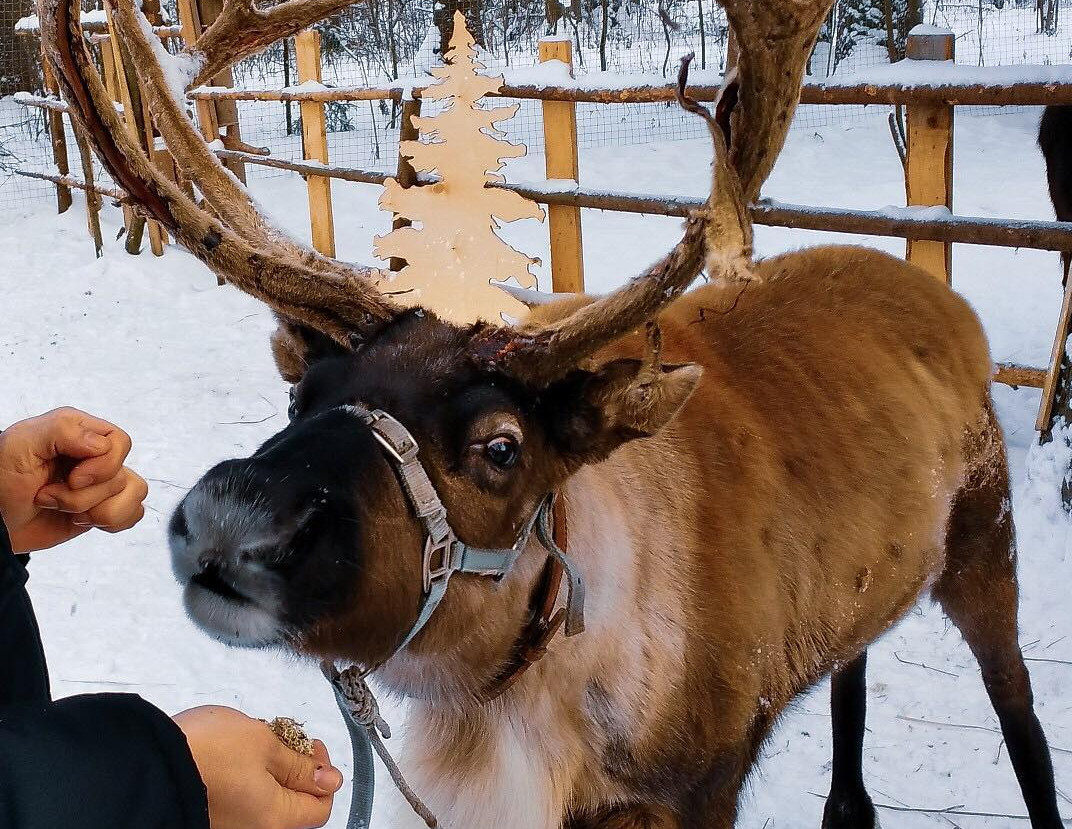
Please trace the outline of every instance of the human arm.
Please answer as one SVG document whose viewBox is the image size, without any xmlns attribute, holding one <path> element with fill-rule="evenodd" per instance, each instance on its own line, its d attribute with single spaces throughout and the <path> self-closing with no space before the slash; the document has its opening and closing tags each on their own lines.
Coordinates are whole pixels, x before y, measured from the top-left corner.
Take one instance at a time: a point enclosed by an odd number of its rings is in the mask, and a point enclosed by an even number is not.
<svg viewBox="0 0 1072 829">
<path fill-rule="evenodd" d="M 16 527 L 17 552 L 54 545 L 94 526 L 117 531 L 141 519 L 145 483 L 122 465 L 131 443 L 115 426 L 73 410 L 63 410 L 16 425 L 0 435 L 0 642 L 5 643 L 0 655 L 0 827 L 15 829 L 203 829 L 223 829 L 301 829 L 323 825 L 342 780 L 320 743 L 313 757 L 303 757 L 281 745 L 265 724 L 226 707 L 195 709 L 170 718 L 137 696 L 111 694 L 87 695 L 51 702 L 37 625 L 25 590 L 26 570 L 11 548 L 3 521 L 10 516 Z M 86 424 L 103 429 L 108 447 L 91 442 Z M 58 509 L 39 506 L 43 496 L 54 496 Z"/>
</svg>

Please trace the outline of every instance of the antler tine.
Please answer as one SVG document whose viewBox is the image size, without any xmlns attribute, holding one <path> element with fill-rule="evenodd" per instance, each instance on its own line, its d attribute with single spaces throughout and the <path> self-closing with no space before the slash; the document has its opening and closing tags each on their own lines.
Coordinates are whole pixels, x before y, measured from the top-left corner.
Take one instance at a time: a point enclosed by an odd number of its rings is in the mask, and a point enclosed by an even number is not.
<svg viewBox="0 0 1072 829">
<path fill-rule="evenodd" d="M 729 122 L 737 99 L 739 82 L 736 68 L 727 72 L 714 114 L 687 94 L 688 71 L 695 56 L 691 53 L 682 60 L 678 80 L 677 99 L 682 108 L 703 118 L 709 128 L 714 152 L 712 188 L 706 213 L 706 268 L 711 278 L 736 279 L 752 279 L 750 268 L 753 252 L 753 226 L 738 174 L 731 164 L 727 142 L 731 132 Z"/>
<path fill-rule="evenodd" d="M 729 164 L 724 133 L 713 116 L 685 93 L 692 56 L 682 59 L 678 80 L 678 102 L 688 110 L 706 117 L 715 147 L 712 192 L 706 206 L 688 218 L 683 238 L 666 257 L 616 292 L 582 307 L 566 318 L 534 330 L 484 328 L 475 338 L 471 348 L 477 362 L 505 369 L 528 382 L 541 386 L 565 375 L 602 346 L 644 325 L 692 284 L 704 266 L 709 249 L 719 255 L 708 255 L 707 263 L 711 277 L 737 278 L 746 269 L 751 252 L 751 223 L 740 196 L 740 183 Z M 732 78 L 726 78 L 729 84 L 737 82 Z"/>
<path fill-rule="evenodd" d="M 346 344 L 351 334 L 379 324 L 396 314 L 398 309 L 374 289 L 375 272 L 346 266 L 302 248 L 273 231 L 250 204 L 247 193 L 224 172 L 169 89 L 154 46 L 158 46 L 140 12 L 130 3 L 118 3 L 115 19 L 117 27 L 127 43 L 163 139 L 189 177 L 197 184 L 216 216 L 196 204 L 156 169 L 126 130 L 89 58 L 78 22 L 79 0 L 41 0 L 39 12 L 43 45 L 74 116 L 81 123 L 105 166 L 138 208 L 167 227 L 177 239 L 221 277 L 270 305 L 285 317 L 311 325 Z"/>
<path fill-rule="evenodd" d="M 752 0 L 720 0 L 738 44 L 739 105 L 733 112 L 731 161 L 740 179 L 746 204 L 753 203 L 770 173 L 783 146 L 798 103 L 805 68 L 824 20 L 830 13 L 834 0 L 769 0 L 763 3 Z"/>
<path fill-rule="evenodd" d="M 257 8 L 254 0 L 225 0 L 221 14 L 186 51 L 197 58 L 200 67 L 193 81 L 194 86 L 208 83 L 222 70 L 250 55 L 258 53 L 280 39 L 291 36 L 319 21 L 362 1 L 360 0 L 288 0 L 263 10 Z"/>
<path fill-rule="evenodd" d="M 666 257 L 617 292 L 581 308 L 563 320 L 535 330 L 488 327 L 478 332 L 471 345 L 471 352 L 478 363 L 503 369 L 534 385 L 544 385 L 562 377 L 602 346 L 642 325 L 689 286 L 700 272 L 704 263 L 705 222 L 702 215 L 696 214 L 687 219 L 684 237 Z"/>
<path fill-rule="evenodd" d="M 702 116 L 708 124 L 714 147 L 712 192 L 705 208 L 689 218 L 684 237 L 667 257 L 615 293 L 584 306 L 566 318 L 539 329 L 510 332 L 489 329 L 479 332 L 472 346 L 477 359 L 508 370 L 523 380 L 544 385 L 565 375 L 606 344 L 646 323 L 690 285 L 705 262 L 711 279 L 752 279 L 752 225 L 749 211 L 782 148 L 797 104 L 806 62 L 834 0 L 721 0 L 740 48 L 737 66 L 726 74 L 715 116 L 685 94 L 691 56 L 681 63 L 677 99 L 684 108 Z"/>
</svg>

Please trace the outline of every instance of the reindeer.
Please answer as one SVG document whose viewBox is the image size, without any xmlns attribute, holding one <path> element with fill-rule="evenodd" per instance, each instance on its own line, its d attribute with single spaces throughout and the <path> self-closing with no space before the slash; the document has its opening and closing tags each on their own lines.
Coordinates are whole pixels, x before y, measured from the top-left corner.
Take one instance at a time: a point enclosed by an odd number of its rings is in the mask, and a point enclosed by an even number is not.
<svg viewBox="0 0 1072 829">
<path fill-rule="evenodd" d="M 1038 141 L 1046 162 L 1049 188 L 1057 219 L 1061 221 L 1072 222 L 1072 148 L 1072 106 L 1050 106 L 1045 109 L 1041 121 Z M 1072 252 L 1062 252 L 1063 274 L 1063 284 L 1067 285 L 1072 258 Z"/>
<path fill-rule="evenodd" d="M 125 130 L 83 47 L 76 0 L 41 0 L 42 39 L 72 111 L 128 198 L 230 283 L 270 304 L 280 321 L 272 346 L 283 378 L 293 384 L 290 424 L 249 458 L 225 461 L 207 473 L 176 509 L 170 529 L 173 559 L 192 619 L 223 641 L 374 667 L 380 686 L 412 700 L 411 738 L 401 766 L 449 829 L 686 829 L 734 826 L 740 791 L 778 717 L 797 695 L 832 672 L 833 776 L 822 825 L 830 829 L 858 829 L 878 824 L 861 771 L 867 648 L 929 591 L 960 629 L 978 661 L 1035 829 L 1061 827 L 1049 754 L 1017 639 L 1016 558 L 1005 447 L 988 394 L 992 366 L 982 328 L 968 305 L 940 282 L 900 260 L 860 247 L 820 247 L 754 263 L 749 211 L 784 142 L 808 56 L 832 0 L 723 1 L 741 53 L 712 117 L 680 91 L 682 103 L 708 118 L 715 152 L 712 195 L 669 255 L 610 296 L 570 298 L 539 308 L 522 325 L 451 325 L 420 309 L 403 309 L 378 286 L 376 273 L 319 256 L 271 228 L 199 136 L 167 82 L 184 69 L 191 84 L 347 5 L 351 0 L 290 0 L 262 10 L 248 0 L 227 0 L 218 20 L 177 58 L 165 55 L 132 3 L 117 4 L 115 16 L 166 144 L 205 199 L 199 205 L 157 171 Z M 554 552 L 563 543 L 587 583 L 586 632 L 554 638 L 564 613 L 575 634 L 582 622 Z M 554 496 L 564 518 L 549 535 L 548 505 Z M 711 282 L 686 293 L 705 265 Z"/>
</svg>

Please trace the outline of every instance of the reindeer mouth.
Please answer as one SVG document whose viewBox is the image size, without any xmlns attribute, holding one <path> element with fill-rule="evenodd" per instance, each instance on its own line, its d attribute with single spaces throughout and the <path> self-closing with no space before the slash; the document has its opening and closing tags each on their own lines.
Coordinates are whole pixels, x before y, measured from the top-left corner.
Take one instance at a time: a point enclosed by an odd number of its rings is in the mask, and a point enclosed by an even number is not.
<svg viewBox="0 0 1072 829">
<path fill-rule="evenodd" d="M 189 576 L 184 591 L 184 604 L 190 618 L 207 633 L 225 644 L 249 648 L 259 648 L 275 645 L 284 639 L 284 631 L 275 602 L 269 595 L 262 599 L 256 599 L 244 592 L 223 574 L 219 567 L 210 565 Z"/>
<path fill-rule="evenodd" d="M 193 575 L 190 580 L 193 584 L 212 592 L 229 601 L 244 605 L 255 604 L 251 598 L 242 593 L 232 584 L 224 578 L 218 567 L 210 565 Z"/>
</svg>

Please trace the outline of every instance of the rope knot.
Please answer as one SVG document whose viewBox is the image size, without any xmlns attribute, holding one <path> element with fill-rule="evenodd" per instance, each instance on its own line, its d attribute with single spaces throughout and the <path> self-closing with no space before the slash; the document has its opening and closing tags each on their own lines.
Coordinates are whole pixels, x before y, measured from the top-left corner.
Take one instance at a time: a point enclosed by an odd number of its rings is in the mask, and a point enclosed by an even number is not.
<svg viewBox="0 0 1072 829">
<path fill-rule="evenodd" d="M 366 728 L 375 728 L 385 739 L 390 739 L 391 735 L 390 727 L 380 714 L 378 703 L 359 669 L 353 666 L 339 673 L 337 683 L 345 698 L 350 714 L 356 723 Z"/>
</svg>

